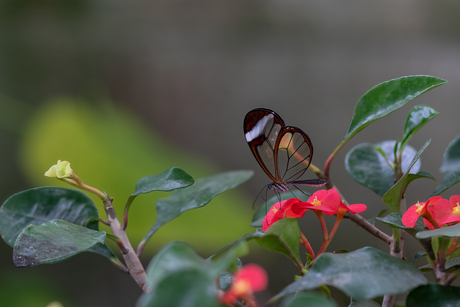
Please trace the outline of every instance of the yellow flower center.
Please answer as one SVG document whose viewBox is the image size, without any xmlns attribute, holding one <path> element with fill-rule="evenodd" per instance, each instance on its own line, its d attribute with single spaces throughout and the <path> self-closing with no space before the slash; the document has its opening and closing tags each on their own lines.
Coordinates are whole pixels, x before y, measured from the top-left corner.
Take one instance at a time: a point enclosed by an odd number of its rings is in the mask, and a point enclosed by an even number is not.
<svg viewBox="0 0 460 307">
<path fill-rule="evenodd" d="M 453 208 L 453 215 L 458 216 L 460 215 L 460 205 L 457 201 L 456 205 L 457 206 Z"/>
<path fill-rule="evenodd" d="M 416 212 L 420 214 L 420 213 L 424 207 L 426 205 L 424 204 L 420 204 L 418 201 L 416 205 L 417 207 Z"/>
<path fill-rule="evenodd" d="M 270 209 L 274 212 L 272 213 L 275 213 L 279 210 L 275 208 L 274 208 Z"/>
<path fill-rule="evenodd" d="M 319 206 L 323 203 L 320 201 L 319 202 L 316 196 L 315 197 L 312 203 L 311 204 L 315 206 Z"/>
</svg>

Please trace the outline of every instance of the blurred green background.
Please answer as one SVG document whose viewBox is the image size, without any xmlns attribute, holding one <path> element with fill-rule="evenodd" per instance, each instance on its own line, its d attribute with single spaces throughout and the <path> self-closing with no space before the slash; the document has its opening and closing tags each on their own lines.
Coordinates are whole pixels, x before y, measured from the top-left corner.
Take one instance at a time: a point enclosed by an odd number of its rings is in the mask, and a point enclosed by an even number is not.
<svg viewBox="0 0 460 307">
<path fill-rule="evenodd" d="M 342 150 L 332 165 L 332 178 L 351 203 L 366 203 L 370 209 L 363 215 L 370 218 L 384 208 L 379 197 L 355 183 L 345 171 L 343 159 L 347 151 L 360 142 L 377 142 L 401 137 L 406 114 L 414 104 L 428 104 L 441 113 L 412 139 L 411 145 L 417 149 L 430 137 L 433 141 L 422 157 L 422 170 L 432 173 L 439 180 L 443 177 L 438 171 L 446 145 L 459 134 L 460 94 L 460 3 L 454 0 L 370 2 L 363 0 L 342 2 L 314 0 L 262 1 L 175 1 L 1 0 L 0 5 L 0 198 L 2 202 L 14 193 L 34 186 L 61 185 L 58 181 L 44 178 L 43 173 L 59 159 L 71 161 L 73 169 L 88 183 L 106 191 L 114 198 L 118 213 L 140 177 L 158 173 L 172 166 L 181 167 L 196 178 L 225 170 L 256 169 L 256 176 L 242 186 L 219 196 L 205 208 L 186 213 L 160 230 L 148 244 L 142 259 L 145 264 L 169 240 L 182 240 L 190 243 L 205 257 L 251 230 L 252 203 L 260 189 L 269 182 L 254 160 L 243 138 L 242 123 L 245 113 L 256 106 L 275 109 L 288 124 L 301 126 L 310 136 L 315 146 L 314 164 L 321 166 L 346 133 L 355 103 L 364 92 L 380 82 L 406 75 L 425 74 L 447 79 L 449 83 L 418 98 L 397 112 L 365 129 Z M 66 306 L 132 306 L 141 292 L 130 278 L 115 270 L 107 260 L 96 255 L 84 253 L 62 263 L 18 270 L 13 267 L 10 247 L 0 240 L 0 306 L 43 306 L 56 299 Z M 242 261 L 256 261 L 270 271 L 270 288 L 267 297 L 291 281 L 296 269 L 284 256 L 264 253 L 257 245 L 251 245 L 251 254 Z M 167 194 L 138 196 L 131 210 L 128 232 L 136 245 L 155 219 L 154 200 Z M 345 220 L 329 249 L 355 249 L 368 245 L 386 250 L 385 246 Z M 425 199 L 438 183 L 420 179 L 408 189 L 408 205 Z M 308 216 L 301 224 L 316 250 L 321 244 L 319 225 L 313 216 Z M 408 258 L 417 251 L 417 245 L 408 238 Z M 454 187 L 444 195 L 460 194 L 460 188 Z"/>
</svg>

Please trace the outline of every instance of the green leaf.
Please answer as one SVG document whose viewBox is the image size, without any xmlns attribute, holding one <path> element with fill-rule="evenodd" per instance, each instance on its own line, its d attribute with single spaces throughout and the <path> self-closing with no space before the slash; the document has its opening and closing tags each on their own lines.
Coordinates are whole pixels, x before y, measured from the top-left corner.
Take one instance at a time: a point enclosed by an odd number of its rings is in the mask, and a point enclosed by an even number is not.
<svg viewBox="0 0 460 307">
<path fill-rule="evenodd" d="M 0 233 L 7 244 L 13 247 L 17 237 L 24 228 L 29 225 L 38 225 L 44 222 L 54 219 L 59 219 L 83 226 L 88 219 L 94 217 L 98 217 L 98 212 L 92 200 L 79 190 L 65 188 L 49 187 L 43 187 L 26 190 L 13 195 L 4 202 L 0 209 Z M 97 221 L 88 225 L 90 229 L 98 230 Z"/>
<path fill-rule="evenodd" d="M 435 177 L 429 173 L 428 172 L 420 171 L 419 172 L 415 174 L 411 174 L 411 173 L 408 175 L 406 183 L 407 185 L 411 182 L 416 179 L 423 178 L 431 179 L 436 181 Z"/>
<path fill-rule="evenodd" d="M 221 268 L 220 263 L 207 261 L 200 257 L 192 247 L 185 243 L 179 242 L 171 242 L 160 250 L 149 265 L 146 271 L 152 291 L 142 295 L 137 304 L 136 307 L 161 306 L 219 306 L 217 299 L 217 290 L 215 281 Z"/>
<path fill-rule="evenodd" d="M 414 236 L 417 232 L 422 231 L 426 229 L 425 225 L 421 222 L 420 221 L 416 221 L 415 227 L 411 228 L 407 227 L 402 223 L 402 219 L 403 213 L 397 212 L 393 212 L 395 213 L 391 213 L 383 218 L 378 218 L 376 219 L 391 227 L 395 228 L 404 229 L 409 233 Z"/>
<path fill-rule="evenodd" d="M 273 300 L 301 291 L 315 289 L 322 285 L 329 285 L 338 288 L 346 294 L 358 300 L 364 300 L 369 299 L 387 294 L 394 294 L 403 293 L 418 286 L 428 282 L 426 278 L 415 266 L 397 258 L 371 247 L 365 247 L 356 251 L 343 254 L 337 254 L 325 253 L 320 255 L 316 260 L 308 272 L 300 279 L 290 284 L 272 299 Z"/>
<path fill-rule="evenodd" d="M 170 274 L 181 270 L 193 268 L 201 268 L 204 264 L 204 259 L 196 253 L 194 249 L 188 244 L 181 242 L 171 242 L 162 248 L 152 260 L 146 269 L 146 273 L 148 277 L 149 283 L 152 289 L 156 287 L 157 283 Z"/>
<path fill-rule="evenodd" d="M 410 171 L 420 157 L 420 156 L 429 144 L 431 140 L 428 140 L 417 153 L 412 160 L 407 170 L 404 174 L 392 188 L 385 193 L 383 197 L 383 201 L 386 205 L 389 208 L 390 212 L 400 212 L 400 205 L 401 199 L 407 185 L 407 178 Z"/>
<path fill-rule="evenodd" d="M 141 246 L 162 226 L 179 216 L 186 211 L 202 207 L 211 201 L 217 195 L 227 190 L 235 187 L 248 180 L 253 175 L 253 171 L 245 171 L 232 171 L 202 178 L 196 180 L 195 184 L 189 187 L 177 190 L 174 190 L 168 198 L 159 199 L 156 204 L 157 214 L 157 218 L 154 224 L 141 242 Z"/>
<path fill-rule="evenodd" d="M 375 145 L 364 143 L 358 145 L 351 149 L 345 157 L 345 167 L 354 180 L 378 194 L 382 197 L 394 184 L 395 173 L 393 169 L 385 158 L 385 155 L 394 164 L 393 156 L 394 158 L 393 150 L 397 141 L 391 140 L 386 140 Z M 403 172 L 407 171 L 410 166 L 410 162 L 416 154 L 416 150 L 409 146 L 405 146 L 402 156 L 402 168 Z M 420 170 L 421 164 L 418 160 L 410 171 L 414 174 Z M 385 154 L 382 156 L 381 150 Z"/>
<path fill-rule="evenodd" d="M 422 105 L 417 105 L 412 108 L 409 113 L 406 121 L 404 129 L 404 133 L 401 144 L 401 148 L 404 148 L 407 144 L 411 137 L 424 125 L 433 118 L 439 114 L 436 110 L 428 106 Z"/>
<path fill-rule="evenodd" d="M 132 202 L 137 195 L 149 193 L 153 191 L 170 191 L 190 186 L 195 182 L 193 178 L 187 173 L 183 170 L 177 167 L 172 167 L 159 174 L 145 177 L 141 178 L 137 183 L 135 188 L 135 192 L 128 198 L 128 204 Z"/>
<path fill-rule="evenodd" d="M 232 248 L 236 245 L 240 244 L 242 242 L 247 242 L 253 239 L 258 238 L 262 238 L 265 234 L 265 232 L 257 228 L 255 232 L 248 233 L 243 236 L 240 238 L 226 245 L 220 249 L 213 255 L 209 258 L 220 257 L 222 253 L 226 253 L 228 249 Z"/>
<path fill-rule="evenodd" d="M 363 95 L 357 103 L 355 109 L 353 118 L 348 131 L 344 138 L 345 142 L 374 121 L 383 117 L 403 106 L 408 102 L 429 90 L 447 82 L 448 81 L 430 76 L 406 76 L 400 78 L 387 81 L 376 85 Z"/>
<path fill-rule="evenodd" d="M 457 225 L 439 228 L 439 229 L 424 231 L 417 233 L 416 237 L 419 239 L 422 239 L 434 237 L 439 237 L 443 236 L 450 237 L 455 237 L 460 236 L 460 224 L 457 224 Z"/>
<path fill-rule="evenodd" d="M 304 292 L 306 293 L 301 293 L 291 298 L 291 297 L 284 300 L 280 307 L 303 307 L 307 306 L 324 307 L 334 307 L 338 306 L 334 301 L 317 292 Z"/>
<path fill-rule="evenodd" d="M 284 192 L 274 196 L 267 200 L 265 204 L 259 207 L 253 216 L 252 221 L 250 225 L 252 227 L 263 227 L 263 220 L 268 211 L 273 205 L 281 200 L 287 200 L 295 197 L 303 201 L 307 201 L 311 194 L 305 192 L 305 191 L 294 190 L 292 191 Z"/>
<path fill-rule="evenodd" d="M 351 299 L 351 302 L 349 306 L 347 307 L 381 307 L 381 305 L 376 302 L 372 300 L 360 300 L 358 301 Z"/>
<path fill-rule="evenodd" d="M 460 171 L 454 170 L 456 171 L 450 171 L 446 173 L 442 181 L 435 189 L 430 195 L 428 198 L 439 195 L 440 194 L 459 182 L 460 182 Z"/>
<path fill-rule="evenodd" d="M 189 268 L 173 272 L 160 281 L 152 292 L 142 295 L 135 307 L 153 307 L 164 306 L 187 307 L 191 306 L 210 307 L 222 306 L 217 301 L 217 290 L 214 278 L 202 270 L 195 268 Z"/>
<path fill-rule="evenodd" d="M 460 258 L 454 258 L 452 259 L 447 259 L 444 266 L 446 271 L 450 273 L 460 268 Z M 433 270 L 433 269 L 431 264 L 427 264 L 418 268 L 424 272 L 431 271 Z"/>
<path fill-rule="evenodd" d="M 424 256 L 427 256 L 427 253 L 424 251 L 420 251 L 416 253 L 413 258 L 412 263 L 413 264 L 415 264 L 417 260 Z"/>
<path fill-rule="evenodd" d="M 299 253 L 300 231 L 298 224 L 296 219 L 290 218 L 285 218 L 278 221 L 272 225 L 270 227 L 265 233 L 264 238 L 256 238 L 256 242 L 262 247 L 269 250 L 281 253 L 285 255 L 293 261 L 298 267 L 302 266 Z"/>
<path fill-rule="evenodd" d="M 105 244 L 106 234 L 104 231 L 96 231 L 62 220 L 55 219 L 43 223 L 38 226 L 34 225 L 30 225 L 23 230 L 19 235 L 15 243 L 13 251 L 13 260 L 16 267 L 29 267 L 41 264 L 59 262 L 89 249 L 99 243 Z"/>
<path fill-rule="evenodd" d="M 441 307 L 452 307 L 460 305 L 460 288 L 456 287 L 439 285 L 440 284 L 430 284 L 421 286 L 415 289 L 410 292 L 406 299 L 406 307 L 430 307 L 434 306 Z"/>
<path fill-rule="evenodd" d="M 460 171 L 460 135 L 459 135 L 449 144 L 444 153 L 443 158 L 443 162 L 440 171 L 443 172 Z"/>
</svg>

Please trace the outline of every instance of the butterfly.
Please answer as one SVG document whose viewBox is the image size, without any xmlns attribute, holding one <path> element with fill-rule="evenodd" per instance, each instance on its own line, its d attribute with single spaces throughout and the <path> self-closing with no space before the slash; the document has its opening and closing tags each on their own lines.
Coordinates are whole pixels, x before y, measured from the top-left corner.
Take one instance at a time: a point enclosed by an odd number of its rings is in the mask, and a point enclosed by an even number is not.
<svg viewBox="0 0 460 307">
<path fill-rule="evenodd" d="M 313 146 L 309 137 L 304 131 L 297 127 L 293 126 L 286 126 L 283 120 L 277 113 L 272 110 L 263 108 L 256 108 L 247 113 L 244 120 L 244 132 L 245 138 L 254 156 L 261 167 L 267 175 L 273 182 L 267 186 L 269 189 L 273 190 L 277 193 L 289 191 L 289 186 L 303 185 L 316 187 L 320 187 L 325 185 L 328 181 L 321 179 L 315 179 L 299 180 L 309 167 L 313 156 Z"/>
</svg>

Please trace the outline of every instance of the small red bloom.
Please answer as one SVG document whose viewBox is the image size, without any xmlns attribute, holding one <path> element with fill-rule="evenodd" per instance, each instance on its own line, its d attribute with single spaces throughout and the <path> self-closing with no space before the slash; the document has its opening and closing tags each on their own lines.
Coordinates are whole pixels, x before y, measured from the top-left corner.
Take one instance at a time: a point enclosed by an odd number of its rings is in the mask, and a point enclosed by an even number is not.
<svg viewBox="0 0 460 307">
<path fill-rule="evenodd" d="M 300 209 L 293 212 L 293 205 L 301 203 L 306 204 L 307 203 L 302 202 L 295 198 L 279 202 L 273 205 L 265 217 L 263 221 L 263 225 L 262 230 L 265 231 L 273 224 L 277 221 L 284 218 L 299 218 L 303 216 L 308 209 Z"/>
<path fill-rule="evenodd" d="M 333 189 L 327 190 L 318 190 L 308 199 L 307 203 L 297 203 L 292 206 L 292 212 L 298 212 L 298 210 L 306 210 L 304 209 L 318 210 L 323 212 L 327 215 L 333 215 L 339 213 L 344 214 L 349 211 L 353 213 L 359 213 L 365 211 L 368 207 L 363 204 L 355 204 L 347 206 L 341 201 L 340 196 L 337 190 Z"/>
<path fill-rule="evenodd" d="M 443 225 L 447 223 L 456 223 L 460 222 L 460 195 L 452 195 L 450 198 L 448 208 L 444 208 L 443 212 L 440 212 L 441 208 L 438 208 L 437 213 L 438 214 L 440 219 L 442 219 L 442 223 Z M 445 219 L 442 215 L 446 215 Z"/>
<path fill-rule="evenodd" d="M 423 203 L 418 202 L 410 207 L 404 214 L 402 218 L 402 223 L 407 227 L 413 228 L 418 218 L 418 217 L 422 216 L 424 219 L 424 224 L 430 229 L 434 229 L 442 226 L 445 222 L 443 221 L 450 215 L 451 209 L 450 204 L 448 200 L 443 199 L 439 196 L 435 196 L 428 199 L 426 203 L 422 202 Z M 435 227 L 433 223 L 437 224 Z"/>
<path fill-rule="evenodd" d="M 263 290 L 267 287 L 268 281 L 268 277 L 266 272 L 263 268 L 256 264 L 247 264 L 235 273 L 233 279 L 231 287 L 220 296 L 220 302 L 225 304 L 232 305 L 240 298 L 244 298 L 254 292 Z"/>
</svg>

